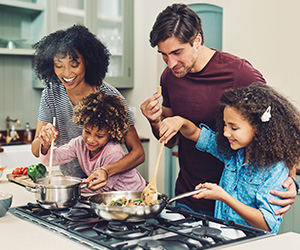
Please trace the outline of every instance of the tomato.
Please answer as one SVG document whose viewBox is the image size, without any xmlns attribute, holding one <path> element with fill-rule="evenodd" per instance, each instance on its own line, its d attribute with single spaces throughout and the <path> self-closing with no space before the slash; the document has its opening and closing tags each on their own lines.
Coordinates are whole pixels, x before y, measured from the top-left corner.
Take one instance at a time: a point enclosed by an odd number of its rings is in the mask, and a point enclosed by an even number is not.
<svg viewBox="0 0 300 250">
<path fill-rule="evenodd" d="M 28 167 L 17 167 L 19 168 L 15 168 L 12 172 L 13 175 L 18 176 L 27 175 Z"/>
<path fill-rule="evenodd" d="M 19 168 L 15 168 L 12 172 L 12 174 L 18 174 L 19 170 Z"/>
</svg>

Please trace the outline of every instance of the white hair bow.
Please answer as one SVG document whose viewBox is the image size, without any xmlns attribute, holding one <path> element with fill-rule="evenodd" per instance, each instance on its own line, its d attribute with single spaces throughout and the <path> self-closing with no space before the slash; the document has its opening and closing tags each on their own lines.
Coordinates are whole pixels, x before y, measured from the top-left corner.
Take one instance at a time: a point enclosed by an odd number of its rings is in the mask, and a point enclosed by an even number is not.
<svg viewBox="0 0 300 250">
<path fill-rule="evenodd" d="M 261 120 L 263 122 L 268 122 L 270 120 L 271 116 L 271 106 L 269 106 L 263 114 L 262 113 Z"/>
</svg>

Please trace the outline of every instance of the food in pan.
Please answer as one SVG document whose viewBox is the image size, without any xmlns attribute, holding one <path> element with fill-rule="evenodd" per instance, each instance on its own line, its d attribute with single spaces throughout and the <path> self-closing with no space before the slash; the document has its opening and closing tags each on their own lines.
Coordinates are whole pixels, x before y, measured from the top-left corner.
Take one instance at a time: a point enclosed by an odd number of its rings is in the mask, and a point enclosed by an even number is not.
<svg viewBox="0 0 300 250">
<path fill-rule="evenodd" d="M 104 205 L 116 207 L 125 207 L 138 206 L 142 206 L 146 205 L 145 200 L 141 199 L 143 198 L 139 198 L 135 199 L 131 198 L 127 199 L 125 196 L 116 200 L 113 200 L 109 202 L 106 204 L 102 203 L 102 205 Z"/>
</svg>

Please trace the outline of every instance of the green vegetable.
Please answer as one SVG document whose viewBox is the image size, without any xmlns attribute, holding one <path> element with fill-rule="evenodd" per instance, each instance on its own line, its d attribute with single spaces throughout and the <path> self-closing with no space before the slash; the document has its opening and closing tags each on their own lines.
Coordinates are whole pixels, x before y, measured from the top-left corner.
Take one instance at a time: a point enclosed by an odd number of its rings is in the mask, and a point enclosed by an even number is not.
<svg viewBox="0 0 300 250">
<path fill-rule="evenodd" d="M 39 163 L 36 165 L 32 165 L 28 167 L 27 172 L 28 176 L 34 181 L 40 178 L 44 178 L 46 176 L 47 170 L 45 166 L 43 164 Z"/>
</svg>

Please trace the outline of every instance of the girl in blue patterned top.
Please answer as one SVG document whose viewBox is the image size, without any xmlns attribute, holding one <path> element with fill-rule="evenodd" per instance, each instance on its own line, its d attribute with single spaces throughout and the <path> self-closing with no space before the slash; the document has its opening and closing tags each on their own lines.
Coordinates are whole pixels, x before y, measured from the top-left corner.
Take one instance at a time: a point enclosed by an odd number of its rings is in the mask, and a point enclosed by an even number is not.
<svg viewBox="0 0 300 250">
<path fill-rule="evenodd" d="M 161 141 L 168 141 L 179 131 L 187 138 L 196 142 L 196 148 L 210 153 L 225 163 L 225 165 L 219 185 L 211 183 L 202 183 L 196 186 L 195 189 L 208 188 L 193 197 L 198 199 L 202 198 L 216 200 L 215 217 L 225 220 L 231 220 L 239 224 L 250 225 L 276 234 L 282 220 L 281 215 L 275 215 L 274 212 L 279 206 L 268 203 L 268 199 L 277 199 L 270 193 L 270 189 L 283 190 L 282 183 L 300 162 L 300 115 L 297 109 L 284 97 L 268 85 L 256 83 L 246 88 L 225 91 L 220 100 L 220 105 L 217 115 L 216 132 L 202 124 L 198 127 L 190 121 L 178 116 L 165 119 L 160 126 Z"/>
</svg>

